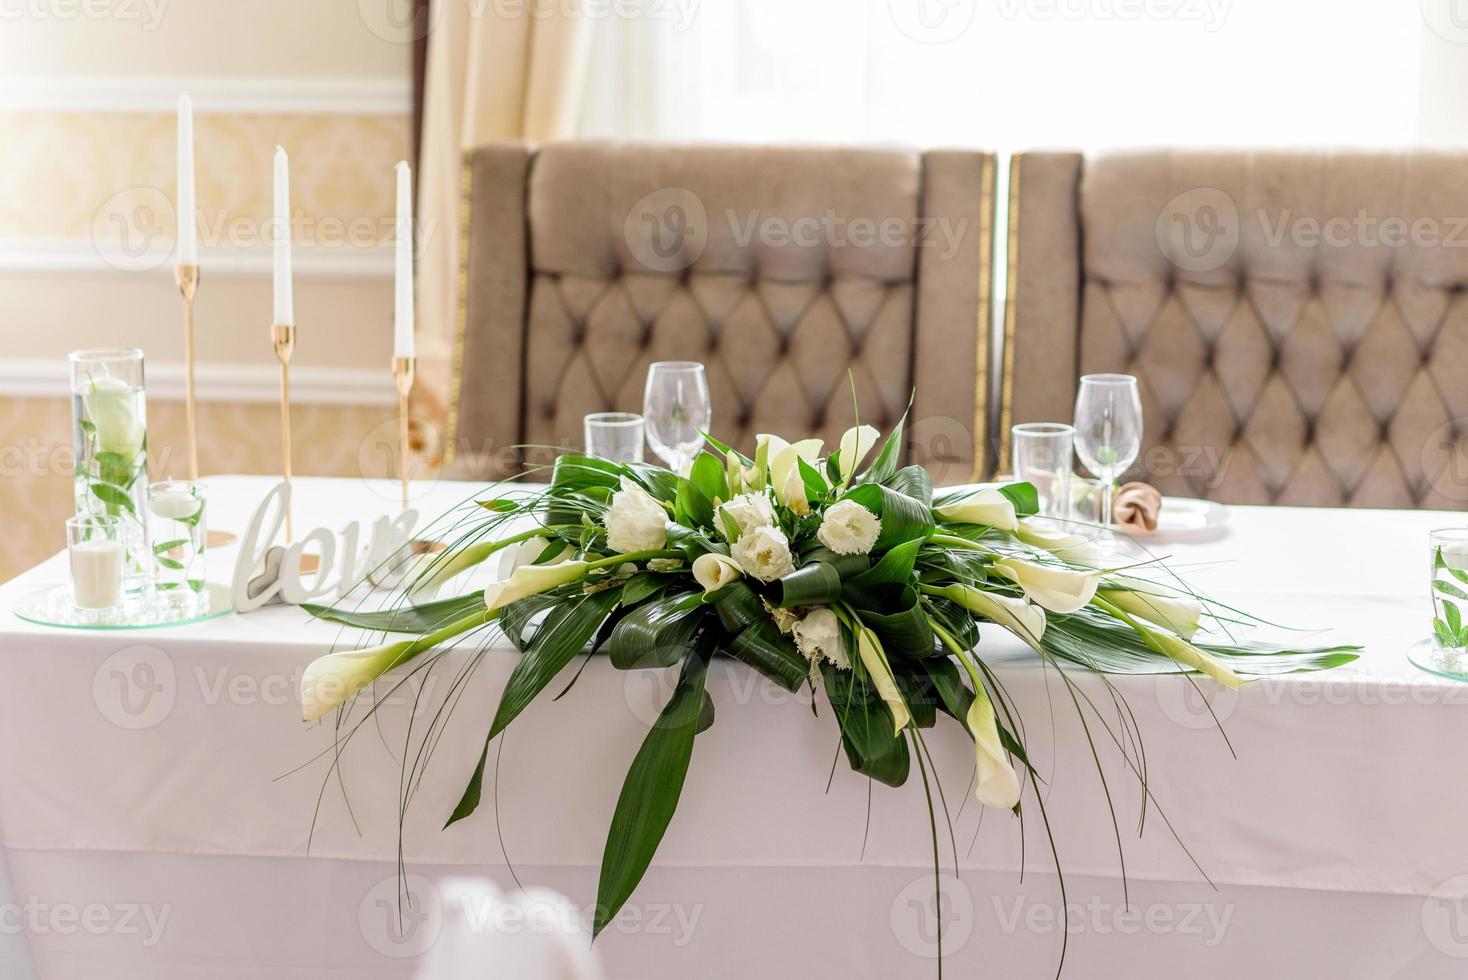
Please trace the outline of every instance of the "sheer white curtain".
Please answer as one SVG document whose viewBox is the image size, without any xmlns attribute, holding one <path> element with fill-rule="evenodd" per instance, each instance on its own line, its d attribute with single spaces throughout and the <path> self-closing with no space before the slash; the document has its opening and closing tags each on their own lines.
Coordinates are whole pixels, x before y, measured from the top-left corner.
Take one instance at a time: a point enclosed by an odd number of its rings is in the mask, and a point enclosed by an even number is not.
<svg viewBox="0 0 1468 980">
<path fill-rule="evenodd" d="M 1130 145 L 1396 145 L 1458 141 L 1467 129 L 1456 101 L 1468 48 L 1453 32 L 1451 16 L 1436 25 L 1424 12 L 1435 0 L 960 0 L 644 0 L 609 18 L 597 35 L 582 135 L 645 139 L 893 143 L 982 146 L 1006 150 L 1050 146 L 1090 149 Z"/>
</svg>

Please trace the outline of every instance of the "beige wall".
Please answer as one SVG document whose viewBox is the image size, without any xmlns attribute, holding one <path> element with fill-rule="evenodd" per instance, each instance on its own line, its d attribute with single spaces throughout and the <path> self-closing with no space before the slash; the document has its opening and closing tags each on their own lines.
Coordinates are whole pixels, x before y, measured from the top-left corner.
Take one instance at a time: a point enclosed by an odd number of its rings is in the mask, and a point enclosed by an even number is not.
<svg viewBox="0 0 1468 980">
<path fill-rule="evenodd" d="M 261 231 L 270 211 L 270 158 L 277 143 L 291 152 L 299 347 L 292 367 L 304 378 L 295 412 L 298 473 L 381 475 L 385 454 L 358 450 L 391 426 L 391 242 L 394 164 L 408 154 L 411 46 L 389 17 L 401 0 L 30 0 L 0 6 L 0 431 L 0 512 L 19 533 L 0 556 L 0 580 L 58 549 L 69 504 L 69 416 L 64 363 L 69 350 L 101 344 L 142 347 L 148 360 L 154 476 L 183 475 L 182 406 L 176 401 L 182 356 L 181 306 L 174 283 L 175 101 L 186 90 L 194 97 L 202 279 L 197 306 L 197 348 L 202 390 L 200 464 L 206 472 L 273 472 L 278 466 L 278 428 L 270 334 L 270 253 Z"/>
</svg>

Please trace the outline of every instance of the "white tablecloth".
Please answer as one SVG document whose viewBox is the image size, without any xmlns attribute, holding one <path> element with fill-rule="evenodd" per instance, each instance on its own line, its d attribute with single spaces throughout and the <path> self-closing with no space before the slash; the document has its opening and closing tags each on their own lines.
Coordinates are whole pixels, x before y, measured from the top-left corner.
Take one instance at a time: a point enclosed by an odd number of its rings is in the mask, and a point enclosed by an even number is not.
<svg viewBox="0 0 1468 980">
<path fill-rule="evenodd" d="M 568 894 L 567 921 L 588 917 L 607 826 L 625 771 L 669 687 L 663 672 L 619 672 L 598 658 L 560 702 L 542 698 L 511 727 L 480 813 L 444 832 L 439 829 L 464 786 L 515 654 L 492 650 L 467 687 L 406 817 L 403 855 L 416 899 L 406 917 L 396 913 L 399 771 L 411 700 L 400 696 L 358 735 L 330 775 L 331 725 L 303 726 L 295 696 L 301 670 L 314 656 L 359 637 L 283 606 L 171 629 L 92 633 L 34 627 L 7 614 L 22 595 L 65 577 L 55 558 L 0 589 L 0 828 L 14 893 L 0 916 L 0 957 L 26 937 L 40 977 L 406 977 L 449 920 L 439 880 L 476 874 L 513 889 L 506 853 L 522 884 Z M 1102 716 L 1088 714 L 1123 841 L 1120 855 L 1102 784 L 1066 685 L 1002 633 L 985 631 L 983 650 L 1021 711 L 1045 795 L 1071 913 L 1067 975 L 1462 977 L 1468 958 L 1468 781 L 1460 781 L 1459 739 L 1468 733 L 1468 687 L 1419 672 L 1404 653 L 1428 628 L 1426 530 L 1463 522 L 1459 514 L 1234 507 L 1222 539 L 1161 548 L 1201 591 L 1279 622 L 1330 631 L 1312 639 L 1366 644 L 1362 660 L 1346 669 L 1260 681 L 1235 694 L 1207 685 L 1208 707 L 1183 677 L 1109 677 L 1144 737 L 1148 786 L 1188 851 L 1151 807 L 1139 837 L 1141 790 L 1101 722 L 1117 732 L 1118 705 L 1098 678 L 1075 676 Z M 925 976 L 933 969 L 932 851 L 921 783 L 874 789 L 840 762 L 826 789 L 838 738 L 828 708 L 778 690 L 738 664 L 717 662 L 709 680 L 718 720 L 697 742 L 681 805 L 645 883 L 595 948 L 608 977 Z M 927 734 L 954 825 L 953 842 L 941 823 L 946 949 L 954 975 L 1051 976 L 1061 952 L 1060 883 L 1038 808 L 1027 795 L 1024 820 L 961 803 L 973 766 L 970 742 L 954 724 Z M 296 526 L 334 525 L 391 511 L 396 487 L 362 481 L 298 479 Z M 271 480 L 226 476 L 210 480 L 212 524 L 238 529 Z M 465 484 L 418 487 L 416 506 L 436 515 L 473 493 Z M 424 704 L 436 705 L 467 653 L 455 651 L 432 674 Z M 234 550 L 211 554 L 211 579 L 227 581 Z"/>
</svg>

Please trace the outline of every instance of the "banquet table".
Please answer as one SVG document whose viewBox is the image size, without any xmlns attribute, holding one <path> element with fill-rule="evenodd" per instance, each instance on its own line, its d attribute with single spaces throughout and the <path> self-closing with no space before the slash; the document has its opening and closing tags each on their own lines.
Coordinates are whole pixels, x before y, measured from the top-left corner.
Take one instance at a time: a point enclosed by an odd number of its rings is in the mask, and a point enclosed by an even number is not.
<svg viewBox="0 0 1468 980">
<path fill-rule="evenodd" d="M 1064 945 L 1068 977 L 1462 977 L 1468 965 L 1468 790 L 1455 745 L 1468 731 L 1468 686 L 1418 670 L 1405 654 L 1429 629 L 1427 530 L 1465 523 L 1458 513 L 1234 507 L 1218 535 L 1155 545 L 1201 591 L 1273 622 L 1310 629 L 1301 642 L 1363 643 L 1360 661 L 1327 672 L 1266 678 L 1236 692 L 1181 676 L 1062 676 L 1000 630 L 984 628 L 980 647 L 1024 719 L 1031 760 L 1044 780 L 1016 817 L 967 801 L 973 745 L 952 722 L 927 732 L 937 784 L 942 900 L 935 906 L 929 808 L 917 772 L 900 790 L 871 785 L 836 759 L 837 733 L 827 705 L 808 691 L 789 695 L 734 661 L 716 661 L 708 682 L 717 719 L 697 740 L 680 807 L 642 885 L 593 950 L 608 978 L 919 977 L 935 975 L 939 920 L 951 976 L 1053 977 Z M 442 829 L 479 754 L 492 710 L 517 655 L 498 641 L 472 673 L 402 820 L 401 856 L 410 907 L 398 907 L 400 761 L 472 650 L 450 650 L 427 676 L 415 717 L 415 684 L 397 692 L 338 754 L 333 723 L 302 724 L 296 694 L 302 669 L 316 656 L 366 639 L 283 604 L 171 628 L 89 632 L 32 625 L 11 614 L 20 598 L 66 577 L 61 554 L 0 587 L 0 833 L 9 894 L 0 905 L 0 976 L 63 978 L 407 977 L 439 937 L 462 878 L 555 891 L 564 921 L 585 931 L 610 816 L 627 767 L 671 686 L 669 671 L 618 671 L 596 656 L 561 699 L 539 698 L 491 751 L 483 804 L 472 818 Z M 296 528 L 329 527 L 393 512 L 396 483 L 298 478 L 294 487 Z M 274 480 L 223 475 L 209 479 L 211 526 L 239 530 Z M 431 519 L 487 491 L 467 483 L 415 484 L 414 506 Z M 1142 736 L 1149 805 L 1121 750 L 1123 712 Z M 228 582 L 236 554 L 231 546 L 208 554 L 210 581 Z M 547 693 L 558 694 L 583 665 L 578 659 Z"/>
</svg>

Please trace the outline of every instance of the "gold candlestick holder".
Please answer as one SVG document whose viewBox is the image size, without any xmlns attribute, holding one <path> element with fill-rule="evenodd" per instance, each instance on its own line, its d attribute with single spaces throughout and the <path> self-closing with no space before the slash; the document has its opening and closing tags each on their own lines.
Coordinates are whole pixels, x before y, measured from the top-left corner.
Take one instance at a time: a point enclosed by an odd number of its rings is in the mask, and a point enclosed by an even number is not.
<svg viewBox="0 0 1468 980">
<path fill-rule="evenodd" d="M 176 282 L 184 302 L 185 356 L 185 406 L 188 449 L 189 477 L 192 482 L 199 479 L 194 371 L 195 364 L 194 341 L 194 302 L 199 282 L 200 274 L 198 265 L 178 265 L 175 271 Z"/>
<path fill-rule="evenodd" d="M 416 359 L 411 357 L 395 357 L 392 361 L 393 374 L 398 395 L 399 464 L 402 509 L 406 511 L 409 506 L 409 466 L 410 440 L 409 397 L 414 383 Z"/>
<path fill-rule="evenodd" d="M 284 482 L 289 485 L 292 478 L 292 451 L 289 376 L 289 365 L 295 344 L 295 325 L 272 325 L 272 342 L 280 366 L 281 388 L 280 394 L 282 449 L 282 470 Z M 292 505 L 287 499 L 285 514 L 286 537 L 287 543 L 293 543 Z"/>
</svg>

